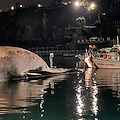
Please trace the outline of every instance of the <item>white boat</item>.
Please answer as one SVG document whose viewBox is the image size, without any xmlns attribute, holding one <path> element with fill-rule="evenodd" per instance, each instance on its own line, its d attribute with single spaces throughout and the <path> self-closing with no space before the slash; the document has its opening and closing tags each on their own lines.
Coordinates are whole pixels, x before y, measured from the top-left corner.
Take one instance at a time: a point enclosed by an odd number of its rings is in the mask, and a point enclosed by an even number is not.
<svg viewBox="0 0 120 120">
<path fill-rule="evenodd" d="M 97 55 L 100 53 L 101 54 L 109 52 L 111 49 L 109 46 L 108 48 L 104 48 L 100 49 L 97 53 L 99 53 Z M 75 57 L 79 58 L 80 61 L 84 61 L 85 57 L 85 53 L 79 53 L 81 54 L 77 54 Z"/>
<path fill-rule="evenodd" d="M 93 68 L 97 68 L 95 69 L 102 68 L 115 68 L 120 69 L 120 56 L 118 52 L 118 46 L 113 46 L 115 47 L 112 47 L 110 51 L 105 53 L 101 53 L 93 54 L 86 55 L 85 60 L 86 64 L 87 62 L 88 67 Z"/>
</svg>

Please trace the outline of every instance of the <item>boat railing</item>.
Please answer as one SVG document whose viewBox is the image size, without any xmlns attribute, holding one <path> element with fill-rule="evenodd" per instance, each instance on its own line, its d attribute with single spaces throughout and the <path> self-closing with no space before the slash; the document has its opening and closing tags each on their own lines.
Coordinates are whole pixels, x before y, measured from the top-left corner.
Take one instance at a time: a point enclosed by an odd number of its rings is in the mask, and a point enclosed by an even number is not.
<svg viewBox="0 0 120 120">
<path fill-rule="evenodd" d="M 93 54 L 91 55 L 95 58 L 99 58 L 102 59 L 107 60 L 120 61 L 119 53 L 117 52 L 110 52 L 108 53 L 101 53 Z"/>
</svg>

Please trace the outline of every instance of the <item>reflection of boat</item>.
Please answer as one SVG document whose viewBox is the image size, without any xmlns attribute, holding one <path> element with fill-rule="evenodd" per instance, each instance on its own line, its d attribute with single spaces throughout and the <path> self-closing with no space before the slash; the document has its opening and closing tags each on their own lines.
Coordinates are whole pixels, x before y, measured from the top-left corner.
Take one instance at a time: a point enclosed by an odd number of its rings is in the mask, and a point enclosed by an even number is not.
<svg viewBox="0 0 120 120">
<path fill-rule="evenodd" d="M 88 67 L 95 68 L 120 68 L 120 56 L 118 51 L 118 47 L 112 47 L 110 51 L 108 53 L 104 53 L 94 54 L 92 55 L 90 54 L 86 56 L 85 61 L 87 63 Z"/>
<path fill-rule="evenodd" d="M 114 90 L 118 90 L 118 88 L 120 92 L 119 82 L 120 76 L 120 70 L 118 69 L 97 69 L 97 70 L 90 68 L 89 67 L 85 73 L 85 86 L 87 87 L 91 87 L 95 82 L 97 85 L 98 86 L 114 86 Z"/>
<path fill-rule="evenodd" d="M 89 104 L 92 103 L 92 107 L 91 108 L 93 109 L 91 109 L 94 114 L 97 115 L 98 113 L 98 112 L 102 109 L 98 107 L 100 102 L 101 101 L 99 95 L 100 97 L 103 93 L 104 95 L 104 97 L 102 97 L 102 100 L 106 102 L 106 98 L 108 103 L 109 100 L 108 99 L 112 97 L 110 97 L 108 97 L 106 93 L 112 92 L 109 94 L 114 96 L 113 97 L 117 97 L 118 98 L 117 101 L 120 97 L 120 81 L 119 83 L 120 75 L 120 69 L 96 69 L 88 68 L 85 72 L 85 86 L 88 91 L 89 89 L 91 94 L 90 98 L 91 102 L 89 102 Z M 87 105 L 87 109 L 89 108 Z M 104 104 L 106 105 L 105 102 Z M 106 90 L 107 92 L 105 92 Z"/>
</svg>

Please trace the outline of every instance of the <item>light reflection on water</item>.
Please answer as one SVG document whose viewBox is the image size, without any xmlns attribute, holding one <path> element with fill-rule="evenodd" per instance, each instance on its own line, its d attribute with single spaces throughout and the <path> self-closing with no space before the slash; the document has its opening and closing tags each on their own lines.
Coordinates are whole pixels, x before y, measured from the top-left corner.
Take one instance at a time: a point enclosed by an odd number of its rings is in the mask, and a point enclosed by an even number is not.
<svg viewBox="0 0 120 120">
<path fill-rule="evenodd" d="M 104 69 L 100 69 L 96 70 L 88 68 L 85 72 L 81 69 L 80 69 L 76 72 L 69 74 L 58 75 L 42 80 L 41 79 L 28 81 L 29 82 L 23 81 L 17 81 L 11 82 L 3 81 L 5 82 L 0 81 L 0 114 L 1 114 L 0 118 L 4 120 L 10 120 L 13 116 L 17 118 L 17 120 L 23 120 L 21 119 L 32 120 L 37 120 L 41 119 L 46 120 L 114 120 L 119 120 L 120 116 L 120 70 Z M 78 64 L 75 63 L 77 68 L 79 68 Z M 70 63 L 66 63 L 69 64 L 70 67 Z M 69 62 L 71 62 L 70 59 Z M 57 60 L 56 63 L 58 62 Z"/>
<path fill-rule="evenodd" d="M 115 98 L 119 99 L 115 102 L 117 103 L 111 103 L 113 104 L 117 104 L 116 111 L 113 111 L 113 115 L 111 114 L 108 115 L 111 117 L 111 120 L 113 116 L 114 117 L 114 119 L 119 119 L 115 117 L 114 114 L 119 113 L 120 107 L 119 103 L 120 93 L 119 95 L 120 89 L 120 70 L 106 69 L 99 69 L 97 70 L 89 68 L 85 71 L 84 76 L 85 74 L 85 78 L 81 77 L 81 74 L 79 74 L 79 76 L 77 78 L 78 81 L 75 88 L 76 92 L 76 109 L 77 115 L 81 116 L 79 117 L 81 118 L 77 120 L 87 120 L 87 118 L 93 117 L 94 119 L 95 120 L 99 120 L 101 116 L 100 117 L 101 112 L 105 111 L 105 108 L 101 108 L 104 106 L 100 104 L 102 100 L 103 104 L 104 103 L 103 98 L 100 97 L 101 93 L 105 95 L 102 96 L 108 96 L 108 100 L 110 96 L 108 95 L 111 93 L 107 93 L 106 91 L 112 91 L 112 96 L 111 100 L 107 101 L 110 102 Z M 106 110 L 111 112 L 111 110 L 108 109 Z M 106 93 L 102 93 L 104 90 Z M 106 107 L 107 105 L 109 103 L 106 103 Z M 109 117 L 105 119 L 110 119 Z M 115 105 L 111 106 L 114 107 L 115 107 Z M 86 94 L 87 92 L 87 96 Z M 117 116 L 118 118 L 118 115 Z M 104 117 L 103 118 L 104 120 Z"/>
</svg>

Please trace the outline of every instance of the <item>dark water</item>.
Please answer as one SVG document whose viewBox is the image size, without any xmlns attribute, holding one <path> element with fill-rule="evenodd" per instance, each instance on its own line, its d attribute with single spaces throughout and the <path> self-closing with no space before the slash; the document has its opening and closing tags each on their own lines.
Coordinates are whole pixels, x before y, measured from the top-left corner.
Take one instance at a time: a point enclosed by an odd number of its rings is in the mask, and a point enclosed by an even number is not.
<svg viewBox="0 0 120 120">
<path fill-rule="evenodd" d="M 120 120 L 120 70 L 104 69 L 100 69 L 96 70 L 88 69 L 84 72 L 80 69 L 78 72 L 74 72 L 70 74 L 66 74 L 58 75 L 42 80 L 42 79 L 27 81 L 22 80 L 20 81 L 1 81 L 0 84 L 0 120 Z M 83 62 L 79 63 L 81 64 L 75 63 L 79 60 L 71 57 L 67 58 L 62 58 L 58 57 L 60 58 L 55 58 L 54 63 L 55 64 L 60 67 L 70 67 L 74 68 L 78 64 L 82 69 L 83 65 Z M 46 59 L 48 58 L 43 58 Z"/>
</svg>

